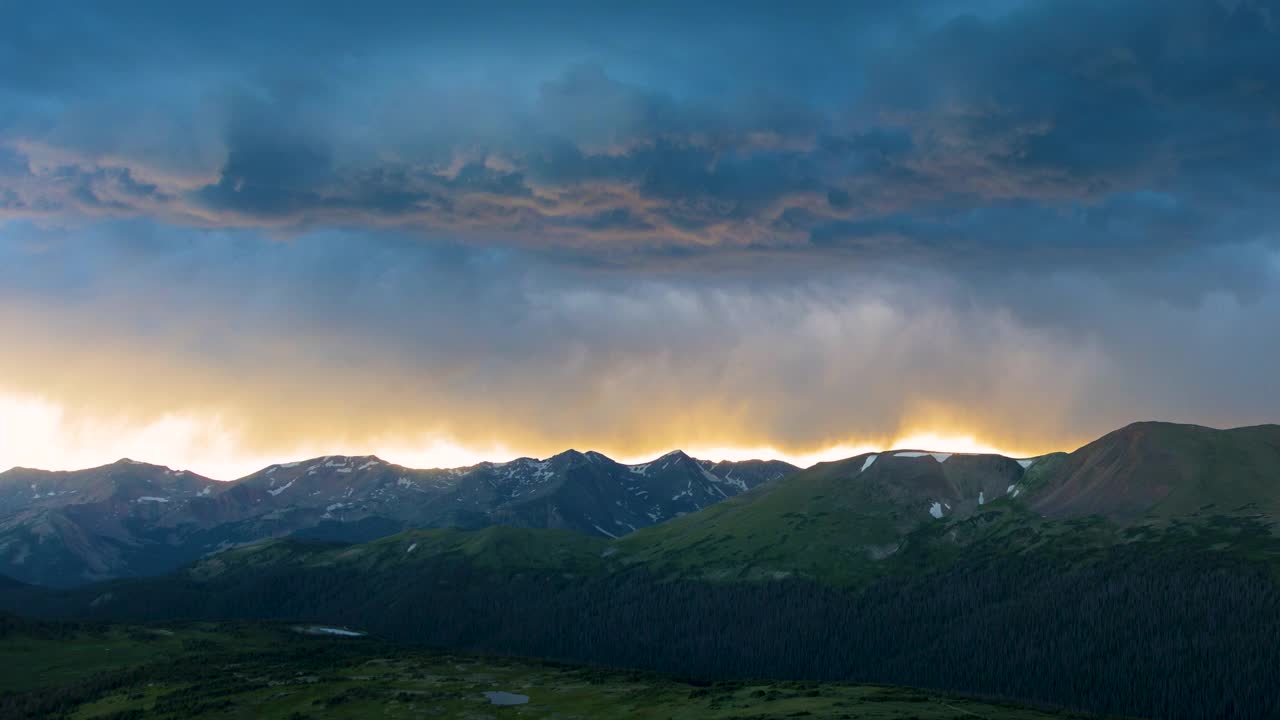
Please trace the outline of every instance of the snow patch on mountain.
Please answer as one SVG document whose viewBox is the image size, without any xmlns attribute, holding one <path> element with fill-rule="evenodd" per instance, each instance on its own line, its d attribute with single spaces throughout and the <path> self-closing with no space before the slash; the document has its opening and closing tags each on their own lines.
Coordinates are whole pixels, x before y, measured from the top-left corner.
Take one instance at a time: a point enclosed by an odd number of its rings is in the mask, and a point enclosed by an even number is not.
<svg viewBox="0 0 1280 720">
<path fill-rule="evenodd" d="M 870 454 L 865 460 L 860 472 L 865 471 L 873 464 L 878 457 L 878 454 Z"/>
<path fill-rule="evenodd" d="M 749 489 L 747 484 L 743 479 L 733 477 L 733 470 L 730 470 L 723 478 L 719 478 L 704 468 L 703 471 L 705 475 L 709 476 L 712 482 L 728 484 L 736 488 L 740 492 L 745 492 Z M 722 489 L 720 493 L 724 494 Z"/>
<path fill-rule="evenodd" d="M 672 501 L 676 501 L 684 497 L 692 497 L 693 494 L 692 481 L 689 481 L 687 485 L 685 490 L 678 493 L 671 497 Z"/>
<path fill-rule="evenodd" d="M 728 496 L 720 486 L 722 479 L 711 473 L 704 467 L 699 466 L 699 470 L 703 476 L 720 495 L 727 498 Z M 742 489 L 745 490 L 745 484 L 742 484 Z"/>
<path fill-rule="evenodd" d="M 932 456 L 937 462 L 942 463 L 951 457 L 954 453 L 927 452 L 908 451 L 904 452 L 896 452 L 893 457 L 901 457 L 914 458 L 923 457 L 927 455 Z"/>
</svg>

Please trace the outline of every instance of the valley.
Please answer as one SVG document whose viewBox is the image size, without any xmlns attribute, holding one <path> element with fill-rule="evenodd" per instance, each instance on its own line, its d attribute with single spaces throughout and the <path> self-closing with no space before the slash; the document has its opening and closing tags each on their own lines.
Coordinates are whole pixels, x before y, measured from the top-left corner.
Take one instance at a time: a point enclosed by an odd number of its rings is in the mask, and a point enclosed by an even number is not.
<svg viewBox="0 0 1280 720">
<path fill-rule="evenodd" d="M 531 718 L 597 720 L 640 718 L 653 720 L 823 718 L 950 720 L 965 716 L 999 720 L 1047 720 L 1086 717 L 906 688 L 809 682 L 696 682 L 647 673 L 576 666 L 518 658 L 490 657 L 407 649 L 373 637 L 328 637 L 300 632 L 307 626 L 237 623 L 136 626 L 39 624 L 0 617 L 0 664 L 7 668 L 0 691 L 0 716 L 119 720 L 123 718 L 255 718 L 287 720 L 306 718 Z"/>
</svg>

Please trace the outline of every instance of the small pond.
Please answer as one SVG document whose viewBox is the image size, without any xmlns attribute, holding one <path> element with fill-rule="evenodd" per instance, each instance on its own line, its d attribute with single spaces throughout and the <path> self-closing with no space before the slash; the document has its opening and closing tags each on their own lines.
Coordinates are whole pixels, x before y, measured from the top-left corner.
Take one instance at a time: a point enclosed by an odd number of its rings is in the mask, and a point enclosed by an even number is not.
<svg viewBox="0 0 1280 720">
<path fill-rule="evenodd" d="M 496 705 L 517 705 L 529 703 L 529 696 L 502 691 L 487 691 L 483 693 L 490 703 Z"/>
</svg>

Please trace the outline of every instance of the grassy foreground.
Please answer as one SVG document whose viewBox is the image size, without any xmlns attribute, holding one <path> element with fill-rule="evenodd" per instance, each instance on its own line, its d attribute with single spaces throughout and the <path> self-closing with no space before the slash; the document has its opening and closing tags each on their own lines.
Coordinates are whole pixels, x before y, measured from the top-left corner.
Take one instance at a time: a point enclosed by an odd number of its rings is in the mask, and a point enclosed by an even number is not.
<svg viewBox="0 0 1280 720">
<path fill-rule="evenodd" d="M 34 623 L 9 618 L 0 620 L 0 717 L 11 718 L 371 718 L 583 718 L 693 719 L 698 718 L 888 718 L 1025 720 L 1069 717 L 1011 706 L 996 705 L 904 688 L 834 684 L 774 682 L 697 684 L 650 674 L 577 667 L 532 660 L 476 657 L 411 650 L 370 638 L 314 636 L 298 632 L 295 626 L 227 623 L 144 627 Z M 494 705 L 484 693 L 508 693 L 528 701 L 514 705 Z"/>
</svg>

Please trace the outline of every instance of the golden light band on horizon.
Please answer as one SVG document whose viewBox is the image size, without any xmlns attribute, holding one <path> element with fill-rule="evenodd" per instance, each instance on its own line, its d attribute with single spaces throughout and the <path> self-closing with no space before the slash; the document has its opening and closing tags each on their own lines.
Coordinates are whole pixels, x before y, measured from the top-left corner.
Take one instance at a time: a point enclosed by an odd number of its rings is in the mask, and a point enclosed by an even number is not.
<svg viewBox="0 0 1280 720">
<path fill-rule="evenodd" d="M 168 416 L 156 421 L 133 425 L 118 419 L 69 419 L 63 409 L 48 402 L 27 397 L 0 394 L 0 471 L 16 466 L 52 470 L 73 470 L 107 464 L 124 457 L 185 470 L 221 480 L 233 480 L 272 464 L 325 455 L 377 455 L 388 461 L 409 467 L 462 467 L 486 461 L 501 462 L 524 456 L 547 457 L 570 447 L 511 448 L 501 444 L 470 444 L 446 437 L 390 438 L 383 442 L 349 443 L 326 443 L 321 439 L 268 451 L 247 449 L 215 418 Z M 743 445 L 636 447 L 576 447 L 580 450 L 597 450 L 622 463 L 643 463 L 673 449 L 681 449 L 695 457 L 710 460 L 780 459 L 802 467 L 862 454 L 900 448 L 924 449 L 961 453 L 992 453 L 1023 457 L 1074 447 L 1036 448 L 1006 448 L 960 432 L 917 431 L 897 434 L 887 442 L 844 442 L 817 449 Z"/>
</svg>

